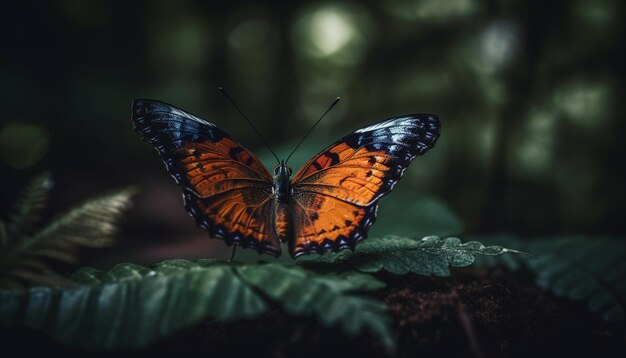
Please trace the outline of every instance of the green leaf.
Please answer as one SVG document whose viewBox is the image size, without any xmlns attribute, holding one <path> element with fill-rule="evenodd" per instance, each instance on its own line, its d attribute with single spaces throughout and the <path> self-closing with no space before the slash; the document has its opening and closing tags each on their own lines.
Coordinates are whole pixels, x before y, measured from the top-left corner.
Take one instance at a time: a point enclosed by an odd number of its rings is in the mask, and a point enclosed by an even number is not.
<svg viewBox="0 0 626 358">
<path fill-rule="evenodd" d="M 516 246 L 533 253 L 537 259 L 518 257 L 514 264 L 504 262 L 509 268 L 514 269 L 521 267 L 527 267 L 535 273 L 537 285 L 560 296 L 569 298 L 573 300 L 586 301 L 590 310 L 597 313 L 605 320 L 614 322 L 624 320 L 626 313 L 626 243 L 622 240 L 600 238 L 566 237 L 545 238 L 532 240 L 522 240 L 513 236 L 498 236 L 487 240 L 501 242 Z M 503 262 L 496 260 L 479 262 L 483 265 L 492 265 Z"/>
<path fill-rule="evenodd" d="M 289 314 L 295 316 L 306 316 L 314 314 L 321 323 L 328 327 L 339 326 L 344 333 L 350 336 L 357 336 L 368 330 L 375 336 L 380 338 L 387 348 L 391 349 L 393 345 L 393 339 L 389 326 L 390 320 L 386 313 L 386 306 L 382 303 L 367 297 L 355 295 L 353 291 L 378 289 L 382 286 L 381 282 L 370 276 L 352 272 L 344 275 L 342 279 L 335 275 L 319 275 L 295 266 L 286 266 L 278 264 L 268 264 L 260 266 L 241 266 L 238 270 L 243 279 L 257 287 L 261 292 L 283 308 Z"/>
<path fill-rule="evenodd" d="M 156 339 L 207 319 L 228 322 L 258 317 L 268 309 L 267 299 L 277 304 L 288 314 L 295 316 L 314 316 L 327 327 L 338 326 L 344 333 L 355 336 L 370 330 L 390 348 L 393 343 L 389 325 L 390 321 L 383 303 L 356 293 L 379 289 L 385 285 L 372 276 L 354 272 L 335 272 L 317 273 L 292 265 L 271 264 L 263 265 L 240 265 L 214 260 L 170 260 L 159 264 L 153 269 L 133 264 L 119 264 L 107 272 L 84 267 L 70 277 L 75 287 L 34 287 L 23 293 L 0 289 L 0 323 L 4 325 L 22 325 L 47 332 L 61 342 L 92 348 L 114 349 L 143 347 Z"/>
<path fill-rule="evenodd" d="M 258 316 L 267 309 L 267 305 L 253 289 L 241 281 L 230 265 L 218 264 L 207 266 L 179 260 L 163 263 L 152 269 L 132 264 L 119 264 L 108 272 L 87 268 L 79 270 L 73 277 L 74 282 L 82 284 L 73 288 L 38 287 L 30 289 L 26 295 L 11 291 L 0 291 L 0 314 L 2 323 L 6 325 L 23 324 L 29 327 L 46 331 L 62 342 L 94 348 L 129 348 L 142 347 L 154 340 L 210 317 L 223 321 L 234 321 Z"/>
<path fill-rule="evenodd" d="M 375 272 L 383 270 L 397 274 L 404 274 L 410 272 L 422 275 L 446 276 L 450 274 L 449 267 L 464 267 L 473 263 L 476 255 L 486 255 L 493 256 L 508 253 L 521 253 L 521 252 L 497 246 L 486 246 L 476 241 L 462 243 L 459 239 L 454 237 L 443 239 L 437 236 L 428 236 L 420 240 L 405 237 L 393 236 L 387 236 L 382 238 L 371 238 L 360 243 L 354 252 L 346 250 L 335 253 L 329 253 L 321 255 L 310 255 L 299 258 L 297 262 L 301 264 L 336 263 L 345 263 L 360 271 L 367 272 Z"/>
</svg>

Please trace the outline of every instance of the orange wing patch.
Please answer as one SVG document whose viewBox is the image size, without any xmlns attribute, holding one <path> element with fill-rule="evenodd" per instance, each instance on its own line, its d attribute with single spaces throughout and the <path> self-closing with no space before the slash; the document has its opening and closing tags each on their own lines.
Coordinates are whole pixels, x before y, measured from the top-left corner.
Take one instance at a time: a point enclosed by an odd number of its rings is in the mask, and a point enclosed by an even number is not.
<svg viewBox="0 0 626 358">
<path fill-rule="evenodd" d="M 329 196 L 310 193 L 299 193 L 293 197 L 294 202 L 295 234 L 293 239 L 290 243 L 290 252 L 295 257 L 308 252 L 322 252 L 328 249 L 336 250 L 347 247 L 353 247 L 357 241 L 365 238 L 367 229 L 375 222 L 376 204 L 369 207 L 360 207 L 344 201 Z"/>
<path fill-rule="evenodd" d="M 332 166 L 346 159 L 356 151 L 345 143 L 340 142 L 324 151 L 307 162 L 295 175 L 293 181 L 298 181 L 301 177 L 305 177 L 318 171 Z"/>
<path fill-rule="evenodd" d="M 333 166 L 327 166 L 313 171 L 314 165 L 303 171 L 311 173 L 307 175 L 303 174 L 298 179 L 293 179 L 297 186 L 297 191 L 309 192 L 332 196 L 351 203 L 362 206 L 369 205 L 378 198 L 380 190 L 384 185 L 386 174 L 391 167 L 392 158 L 383 151 L 369 151 L 365 148 L 350 151 L 342 150 L 342 156 L 346 157 Z M 323 158 L 318 158 L 313 163 L 322 162 Z M 319 157 L 326 157 L 325 154 Z"/>
<path fill-rule="evenodd" d="M 274 256 L 279 256 L 281 250 L 279 241 L 271 220 L 271 212 L 273 208 L 273 201 L 270 193 L 257 189 L 237 189 L 207 199 L 198 197 L 190 193 L 185 193 L 186 208 L 197 221 L 198 225 L 208 230 L 211 236 L 225 239 L 228 244 L 236 243 L 244 247 L 249 247 Z"/>
<path fill-rule="evenodd" d="M 190 142 L 180 149 L 180 162 L 185 169 L 188 188 L 201 197 L 207 197 L 242 188 L 253 188 L 266 189 L 271 183 L 272 178 L 267 171 L 254 156 L 254 155 L 240 146 L 230 138 L 224 138 L 216 143 L 208 141 L 197 143 Z"/>
</svg>

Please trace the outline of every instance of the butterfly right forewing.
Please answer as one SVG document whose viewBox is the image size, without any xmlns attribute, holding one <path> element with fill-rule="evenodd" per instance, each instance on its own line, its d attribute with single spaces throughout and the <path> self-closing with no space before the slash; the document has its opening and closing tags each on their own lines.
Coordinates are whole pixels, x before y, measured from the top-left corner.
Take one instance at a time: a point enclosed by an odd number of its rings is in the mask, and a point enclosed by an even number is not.
<svg viewBox="0 0 626 358">
<path fill-rule="evenodd" d="M 294 176 L 293 183 L 294 216 L 296 231 L 290 246 L 291 255 L 296 256 L 310 252 L 320 252 L 348 247 L 352 248 L 359 241 L 367 237 L 368 229 L 375 221 L 378 199 L 391 191 L 413 159 L 433 147 L 440 133 L 440 123 L 437 116 L 428 114 L 418 114 L 392 118 L 358 130 L 344 137 L 318 154 L 303 166 Z"/>
</svg>

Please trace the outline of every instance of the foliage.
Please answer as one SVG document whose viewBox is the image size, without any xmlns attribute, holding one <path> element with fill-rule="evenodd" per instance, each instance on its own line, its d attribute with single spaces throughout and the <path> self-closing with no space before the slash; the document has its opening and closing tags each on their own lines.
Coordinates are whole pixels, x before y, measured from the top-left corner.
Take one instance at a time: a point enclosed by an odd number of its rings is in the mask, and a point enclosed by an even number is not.
<svg viewBox="0 0 626 358">
<path fill-rule="evenodd" d="M 330 264 L 345 263 L 360 271 L 367 272 L 375 272 L 383 270 L 396 274 L 405 274 L 410 272 L 422 275 L 449 276 L 449 267 L 462 267 L 472 265 L 477 254 L 493 256 L 509 253 L 522 253 L 515 250 L 507 249 L 500 246 L 486 246 L 476 241 L 463 243 L 457 238 L 452 237 L 444 239 L 437 236 L 430 236 L 418 239 L 395 236 L 387 236 L 379 239 L 372 238 L 360 243 L 354 252 L 345 250 L 335 253 L 330 253 L 314 256 L 305 256 L 299 259 L 298 263 L 305 264 L 330 263 Z"/>
<path fill-rule="evenodd" d="M 89 201 L 63 215 L 44 226 L 39 226 L 52 184 L 49 174 L 43 174 L 28 185 L 17 204 L 14 213 L 7 224 L 0 222 L 0 286 L 9 287 L 21 287 L 23 282 L 34 282 L 48 284 L 59 284 L 63 282 L 62 278 L 53 274 L 49 261 L 57 261 L 74 264 L 78 262 L 78 248 L 83 247 L 101 247 L 111 244 L 116 230 L 115 223 L 130 202 L 132 190 L 125 190 Z"/>
<path fill-rule="evenodd" d="M 444 276 L 449 274 L 448 266 L 465 266 L 472 263 L 476 254 L 496 255 L 513 251 L 497 247 L 488 247 L 476 242 L 461 243 L 457 238 L 441 239 L 433 236 L 418 240 L 399 237 L 386 237 L 363 242 L 355 253 L 347 251 L 325 255 L 309 256 L 297 262 L 308 266 L 279 263 L 263 264 L 236 264 L 229 262 L 206 260 L 195 261 L 177 260 L 165 261 L 152 269 L 132 264 L 121 264 L 106 272 L 90 268 L 79 269 L 71 278 L 72 287 L 33 287 L 26 293 L 14 291 L 0 291 L 0 318 L 4 325 L 22 324 L 32 328 L 45 330 L 62 342 L 107 349 L 143 347 L 156 339 L 208 318 L 228 322 L 257 317 L 275 304 L 289 315 L 297 317 L 313 316 L 326 327 L 338 327 L 347 335 L 356 336 L 368 331 L 390 349 L 394 346 L 385 304 L 359 293 L 381 289 L 385 285 L 373 276 L 347 268 L 343 264 L 349 264 L 361 271 L 374 272 L 384 269 L 393 273 L 411 272 Z M 319 266 L 320 262 L 335 264 Z"/>
<path fill-rule="evenodd" d="M 316 316 L 320 322 L 329 327 L 338 326 L 347 334 L 354 336 L 368 330 L 380 337 L 389 348 L 392 343 L 389 321 L 384 304 L 356 293 L 382 288 L 383 284 L 372 276 L 355 273 L 318 274 L 293 265 L 269 264 L 242 265 L 212 260 L 189 261 L 173 260 L 160 263 L 153 269 L 131 264 L 121 264 L 106 272 L 88 268 L 81 269 L 72 276 L 71 280 L 78 285 L 72 288 L 48 287 L 31 288 L 27 295 L 12 291 L 0 291 L 0 317 L 5 325 L 23 324 L 29 327 L 46 330 L 60 341 L 86 346 L 111 349 L 141 347 L 160 337 L 196 323 L 208 317 L 221 321 L 234 321 L 257 317 L 269 309 L 267 298 L 293 316 Z"/>
<path fill-rule="evenodd" d="M 527 250 L 537 256 L 536 260 L 519 257 L 481 258 L 478 263 L 482 265 L 493 265 L 499 263 L 503 263 L 512 269 L 527 267 L 536 274 L 536 282 L 539 286 L 551 291 L 557 295 L 580 301 L 585 301 L 590 310 L 601 315 L 603 319 L 614 322 L 623 320 L 626 312 L 626 243 L 620 240 L 601 238 L 569 237 L 546 238 L 534 240 L 523 240 L 510 236 L 498 236 L 491 240 L 504 243 Z"/>
<path fill-rule="evenodd" d="M 371 238 L 358 245 L 356 252 L 344 251 L 322 255 L 311 255 L 298 259 L 297 263 L 243 264 L 211 260 L 188 261 L 184 260 L 165 261 L 152 268 L 131 264 L 120 264 L 107 271 L 85 268 L 80 269 L 62 286 L 32 287 L 25 291 L 0 291 L 0 320 L 5 327 L 18 324 L 46 331 L 60 341 L 95 348 L 113 349 L 142 347 L 159 338 L 207 319 L 230 322 L 258 317 L 272 307 L 278 307 L 292 317 L 314 317 L 325 327 L 338 327 L 345 335 L 356 336 L 368 332 L 390 350 L 394 344 L 386 305 L 362 293 L 382 289 L 386 285 L 370 274 L 383 270 L 398 274 L 410 272 L 425 275 L 447 276 L 450 268 L 470 265 L 477 254 L 494 255 L 516 251 L 494 246 L 487 247 L 477 242 L 461 243 L 459 239 L 430 236 L 420 240 L 401 236 L 386 236 L 382 238 Z M 77 246 L 99 246 L 109 243 L 115 230 L 115 221 L 129 200 L 130 192 L 125 191 L 88 202 L 64 215 L 41 229 L 36 228 L 49 191 L 49 178 L 45 176 L 36 180 L 27 190 L 7 228 L 3 248 L 3 264 L 11 273 L 29 269 L 42 278 L 41 283 L 59 283 L 48 278 L 44 271 L 35 271 L 24 263 L 26 259 L 45 257 L 75 263 Z M 411 222 L 421 231 L 446 232 L 460 230 L 460 221 L 443 206 L 431 201 L 423 201 L 410 207 L 426 219 Z"/>
</svg>

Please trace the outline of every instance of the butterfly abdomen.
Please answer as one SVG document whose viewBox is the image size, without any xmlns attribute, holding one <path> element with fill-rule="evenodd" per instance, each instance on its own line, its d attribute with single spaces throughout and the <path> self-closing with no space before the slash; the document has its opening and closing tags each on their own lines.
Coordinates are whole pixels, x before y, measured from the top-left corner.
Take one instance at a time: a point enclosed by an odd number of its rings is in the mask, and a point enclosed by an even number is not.
<svg viewBox="0 0 626 358">
<path fill-rule="evenodd" d="M 292 219 L 290 213 L 289 208 L 287 204 L 277 202 L 275 205 L 275 230 L 278 236 L 281 241 L 286 241 L 291 238 L 292 234 Z"/>
</svg>

